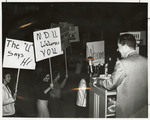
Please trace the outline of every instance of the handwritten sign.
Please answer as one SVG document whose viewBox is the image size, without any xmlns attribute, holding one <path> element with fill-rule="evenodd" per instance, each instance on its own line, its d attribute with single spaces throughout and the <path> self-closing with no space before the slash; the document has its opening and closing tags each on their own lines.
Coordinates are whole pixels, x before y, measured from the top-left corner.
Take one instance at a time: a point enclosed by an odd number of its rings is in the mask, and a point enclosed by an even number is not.
<svg viewBox="0 0 150 120">
<path fill-rule="evenodd" d="M 70 25 L 66 22 L 59 22 L 60 29 L 61 33 L 61 38 L 62 48 L 63 50 L 70 46 L 69 35 L 69 26 L 67 25 Z"/>
<path fill-rule="evenodd" d="M 18 40 L 6 38 L 5 48 L 4 52 L 3 67 L 9 68 L 13 68 L 28 69 L 35 69 L 35 63 L 34 56 L 33 43 L 31 42 L 29 42 Z"/>
<path fill-rule="evenodd" d="M 72 42 L 79 42 L 80 41 L 79 37 L 79 33 L 78 26 L 71 26 L 73 27 L 69 27 L 69 41 Z"/>
<path fill-rule="evenodd" d="M 96 66 L 99 64 L 104 64 L 105 59 L 104 48 L 104 41 L 101 41 L 97 42 L 87 42 L 86 45 L 86 57 L 88 58 L 89 57 L 93 57 L 94 61 L 93 59 L 93 65 Z"/>
<path fill-rule="evenodd" d="M 36 61 L 38 61 L 52 57 L 62 54 L 63 54 L 63 51 L 61 49 L 61 44 L 60 33 L 60 29 L 59 27 L 57 28 L 48 29 L 37 31 L 36 31 L 33 33 L 34 37 L 35 51 L 36 57 Z"/>
</svg>

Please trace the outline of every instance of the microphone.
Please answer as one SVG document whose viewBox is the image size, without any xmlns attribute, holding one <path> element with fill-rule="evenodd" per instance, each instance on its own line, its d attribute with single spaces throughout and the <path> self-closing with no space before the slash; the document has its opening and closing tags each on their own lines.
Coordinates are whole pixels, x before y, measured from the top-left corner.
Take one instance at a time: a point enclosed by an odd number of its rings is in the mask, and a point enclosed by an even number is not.
<svg viewBox="0 0 150 120">
<path fill-rule="evenodd" d="M 93 73 L 92 62 L 92 60 L 89 60 L 89 64 L 91 73 Z"/>
</svg>

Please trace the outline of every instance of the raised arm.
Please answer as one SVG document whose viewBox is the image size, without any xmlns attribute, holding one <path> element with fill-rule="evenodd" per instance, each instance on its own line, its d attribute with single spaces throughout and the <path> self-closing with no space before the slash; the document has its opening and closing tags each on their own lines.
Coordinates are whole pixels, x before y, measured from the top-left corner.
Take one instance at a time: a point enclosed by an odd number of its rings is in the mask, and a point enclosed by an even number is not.
<svg viewBox="0 0 150 120">
<path fill-rule="evenodd" d="M 44 92 L 46 95 L 48 91 L 49 92 L 50 89 L 53 89 L 53 85 L 54 86 L 52 82 L 48 88 L 44 90 Z"/>
<path fill-rule="evenodd" d="M 64 79 L 60 85 L 60 86 L 62 89 L 65 85 L 68 78 L 64 78 Z"/>
</svg>

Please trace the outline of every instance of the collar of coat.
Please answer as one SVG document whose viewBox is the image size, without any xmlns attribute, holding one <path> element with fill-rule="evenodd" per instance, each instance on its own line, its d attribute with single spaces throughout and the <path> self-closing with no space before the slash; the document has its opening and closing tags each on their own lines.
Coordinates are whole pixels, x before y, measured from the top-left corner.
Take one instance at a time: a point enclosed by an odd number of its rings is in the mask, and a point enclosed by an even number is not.
<svg viewBox="0 0 150 120">
<path fill-rule="evenodd" d="M 133 50 L 129 52 L 126 56 L 126 57 L 131 56 L 137 54 L 137 51 L 135 50 Z"/>
</svg>

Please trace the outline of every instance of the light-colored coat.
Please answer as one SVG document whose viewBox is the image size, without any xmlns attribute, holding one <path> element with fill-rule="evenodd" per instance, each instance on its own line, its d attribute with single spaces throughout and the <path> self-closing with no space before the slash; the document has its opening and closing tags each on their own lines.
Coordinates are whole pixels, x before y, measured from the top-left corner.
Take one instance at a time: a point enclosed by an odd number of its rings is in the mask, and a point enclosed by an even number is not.
<svg viewBox="0 0 150 120">
<path fill-rule="evenodd" d="M 2 86 L 2 91 L 3 89 L 2 93 L 3 105 L 3 116 L 9 116 L 15 114 L 15 108 L 14 103 L 15 105 L 14 101 L 13 96 L 12 98 L 11 92 L 8 86 L 8 89 L 3 83 Z"/>
<path fill-rule="evenodd" d="M 116 116 L 116 117 L 121 118 L 127 118 L 133 115 L 138 111 L 147 105 L 148 105 L 148 64 L 147 59 L 139 55 L 135 52 L 133 52 L 126 57 L 128 58 L 125 58 L 116 62 L 115 68 L 113 73 L 112 74 L 111 79 L 107 80 L 99 81 L 100 85 L 104 87 L 109 90 L 111 90 L 115 88 L 117 89 Z"/>
</svg>

